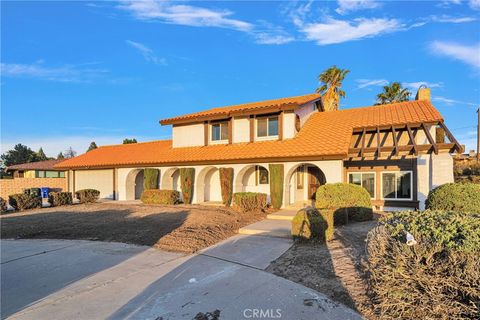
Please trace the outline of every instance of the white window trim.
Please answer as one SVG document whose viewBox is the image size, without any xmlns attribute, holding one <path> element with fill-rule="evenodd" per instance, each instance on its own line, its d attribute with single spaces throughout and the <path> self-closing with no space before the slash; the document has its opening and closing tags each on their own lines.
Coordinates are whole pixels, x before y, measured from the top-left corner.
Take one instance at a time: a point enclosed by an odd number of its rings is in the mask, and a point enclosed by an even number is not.
<svg viewBox="0 0 480 320">
<path fill-rule="evenodd" d="M 277 122 L 278 126 L 277 131 L 281 130 L 280 129 L 280 127 L 279 116 L 263 116 L 255 117 L 255 129 L 254 127 L 255 133 L 255 141 L 261 141 L 278 140 L 279 136 L 278 134 L 276 135 L 268 135 L 263 137 L 259 137 L 258 134 L 258 120 L 261 119 L 277 118 Z M 268 129 L 268 119 L 267 121 L 267 131 Z"/>
<path fill-rule="evenodd" d="M 374 197 L 369 198 L 372 200 L 375 200 L 377 195 L 377 177 L 376 172 L 368 171 L 349 171 L 347 177 L 348 178 L 347 183 L 350 183 L 350 179 L 349 178 L 350 174 L 374 174 Z M 363 186 L 362 187 L 363 189 Z"/>
<path fill-rule="evenodd" d="M 390 201 L 413 201 L 413 191 L 414 193 L 413 186 L 413 171 L 409 170 L 402 170 L 398 171 L 381 171 L 380 173 L 381 195 L 380 193 L 381 199 L 381 200 Z M 411 197 L 409 198 L 384 198 L 383 191 L 383 174 L 385 173 L 395 173 L 395 179 L 397 179 L 397 174 L 402 173 L 410 173 L 411 177 L 410 182 Z M 395 182 L 395 195 L 396 197 L 397 189 L 397 185 Z"/>
<path fill-rule="evenodd" d="M 225 123 L 227 126 L 227 132 L 228 130 L 228 122 L 218 122 L 216 123 L 210 123 L 209 126 L 209 133 L 208 131 L 209 139 L 209 144 L 213 145 L 222 144 L 227 144 L 229 143 L 229 139 L 217 140 L 213 140 L 212 138 L 213 134 L 212 136 L 213 125 Z"/>
</svg>

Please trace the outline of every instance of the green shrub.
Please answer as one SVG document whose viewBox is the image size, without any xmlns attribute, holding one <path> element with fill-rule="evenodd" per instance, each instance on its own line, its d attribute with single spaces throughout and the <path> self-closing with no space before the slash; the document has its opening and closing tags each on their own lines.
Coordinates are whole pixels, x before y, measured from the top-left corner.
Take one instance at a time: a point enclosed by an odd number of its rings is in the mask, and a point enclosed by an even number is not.
<svg viewBox="0 0 480 320">
<path fill-rule="evenodd" d="M 282 205 L 283 201 L 283 197 L 284 175 L 284 164 L 269 164 L 270 184 L 270 194 L 272 207 L 276 209 L 280 209 Z"/>
<path fill-rule="evenodd" d="M 71 205 L 73 200 L 72 197 L 72 193 L 68 192 L 50 192 L 49 195 L 49 201 L 52 206 L 54 206 Z"/>
<path fill-rule="evenodd" d="M 316 208 L 309 207 L 299 210 L 292 221 L 291 233 L 294 239 L 299 240 L 309 240 L 330 241 L 333 237 L 333 210 L 325 210 L 325 212 L 320 213 Z"/>
<path fill-rule="evenodd" d="M 159 187 L 159 169 L 147 168 L 145 169 L 144 170 L 144 180 L 143 182 L 144 190 L 158 189 Z"/>
<path fill-rule="evenodd" d="M 438 210 L 445 210 L 480 213 L 480 185 L 466 182 L 467 183 L 448 183 L 440 186 L 430 191 L 425 203 L 427 209 Z"/>
<path fill-rule="evenodd" d="M 234 193 L 234 201 L 235 205 L 239 207 L 242 212 L 257 211 L 264 211 L 267 207 L 267 196 L 265 193 L 243 192 Z"/>
<path fill-rule="evenodd" d="M 0 198 L 0 211 L 3 213 L 7 211 L 7 203 L 5 199 L 1 197 Z"/>
<path fill-rule="evenodd" d="M 372 205 L 369 193 L 362 187 L 357 185 L 345 183 L 336 183 L 332 184 L 326 184 L 319 187 L 316 194 L 316 207 L 322 211 L 322 209 L 330 209 L 335 210 L 335 221 L 339 223 L 351 221 L 364 221 L 371 220 L 373 217 Z"/>
<path fill-rule="evenodd" d="M 193 197 L 194 188 L 195 170 L 194 168 L 180 168 L 181 186 L 182 194 L 183 198 L 183 202 L 187 204 L 191 204 Z"/>
<path fill-rule="evenodd" d="M 480 312 L 480 242 L 480 215 L 457 212 L 437 211 L 428 210 L 423 212 L 402 212 L 388 215 L 380 220 L 381 225 L 370 232 L 367 238 L 369 288 L 375 310 L 379 319 L 478 319 Z M 406 244 L 406 231 L 414 236 L 416 243 L 410 246 Z"/>
<path fill-rule="evenodd" d="M 224 205 L 229 206 L 230 206 L 232 201 L 233 185 L 234 169 L 232 168 L 220 168 L 219 170 L 222 199 Z"/>
<path fill-rule="evenodd" d="M 14 194 L 9 196 L 9 204 L 16 210 L 20 210 L 20 211 L 28 209 L 38 208 L 42 206 L 42 201 L 40 197 L 33 196 L 29 194 Z"/>
<path fill-rule="evenodd" d="M 179 203 L 180 199 L 180 193 L 175 190 L 163 190 L 154 189 L 150 190 L 144 190 L 141 196 L 141 201 L 146 204 L 154 204 L 173 205 Z"/>
<path fill-rule="evenodd" d="M 91 203 L 95 202 L 99 199 L 100 193 L 100 191 L 93 189 L 84 189 L 74 192 L 78 200 L 79 198 L 80 203 Z"/>
</svg>

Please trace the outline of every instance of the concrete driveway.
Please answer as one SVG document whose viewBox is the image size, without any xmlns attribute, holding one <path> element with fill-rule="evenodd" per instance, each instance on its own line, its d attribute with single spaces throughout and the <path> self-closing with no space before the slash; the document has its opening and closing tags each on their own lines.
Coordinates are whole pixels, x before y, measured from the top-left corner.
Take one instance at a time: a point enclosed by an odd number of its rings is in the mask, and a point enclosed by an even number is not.
<svg viewBox="0 0 480 320">
<path fill-rule="evenodd" d="M 2 318 L 23 319 L 192 319 L 199 313 L 213 312 L 219 309 L 221 319 L 360 319 L 359 315 L 344 306 L 330 300 L 320 293 L 264 271 L 267 266 L 290 247 L 292 241 L 287 239 L 240 235 L 231 238 L 198 254 L 186 256 L 181 254 L 161 251 L 146 247 L 115 243 L 69 240 L 1 240 L 1 306 Z"/>
</svg>

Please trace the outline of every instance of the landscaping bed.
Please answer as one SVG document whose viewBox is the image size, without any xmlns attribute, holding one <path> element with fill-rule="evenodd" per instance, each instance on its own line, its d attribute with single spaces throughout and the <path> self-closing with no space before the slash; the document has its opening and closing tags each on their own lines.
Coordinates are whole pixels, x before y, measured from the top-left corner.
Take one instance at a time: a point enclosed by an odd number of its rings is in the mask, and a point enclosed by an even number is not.
<svg viewBox="0 0 480 320">
<path fill-rule="evenodd" d="M 267 271 L 318 291 L 337 301 L 342 303 L 357 311 L 367 318 L 373 318 L 370 303 L 366 294 L 367 287 L 365 270 L 362 265 L 366 256 L 365 247 L 365 240 L 368 232 L 377 225 L 377 221 L 366 221 L 353 223 L 335 228 L 335 238 L 326 244 L 317 242 L 295 242 L 292 247 L 268 267 Z"/>
<path fill-rule="evenodd" d="M 2 238 L 37 239 L 78 239 L 119 242 L 151 246 L 163 250 L 176 251 L 191 253 L 214 244 L 235 234 L 239 228 L 264 218 L 266 213 L 258 212 L 241 213 L 229 208 L 223 207 L 192 205 L 177 205 L 173 206 L 109 203 L 96 203 L 38 209 L 8 214 L 0 216 L 1 232 Z"/>
</svg>

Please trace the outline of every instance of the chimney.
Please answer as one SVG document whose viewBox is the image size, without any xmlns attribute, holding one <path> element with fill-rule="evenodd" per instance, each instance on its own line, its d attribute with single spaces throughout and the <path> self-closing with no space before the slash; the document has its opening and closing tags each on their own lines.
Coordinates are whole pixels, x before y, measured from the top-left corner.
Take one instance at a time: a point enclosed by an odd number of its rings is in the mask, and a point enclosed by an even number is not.
<svg viewBox="0 0 480 320">
<path fill-rule="evenodd" d="M 421 85 L 419 88 L 415 99 L 418 100 L 425 100 L 430 101 L 430 89 L 424 85 Z"/>
</svg>

